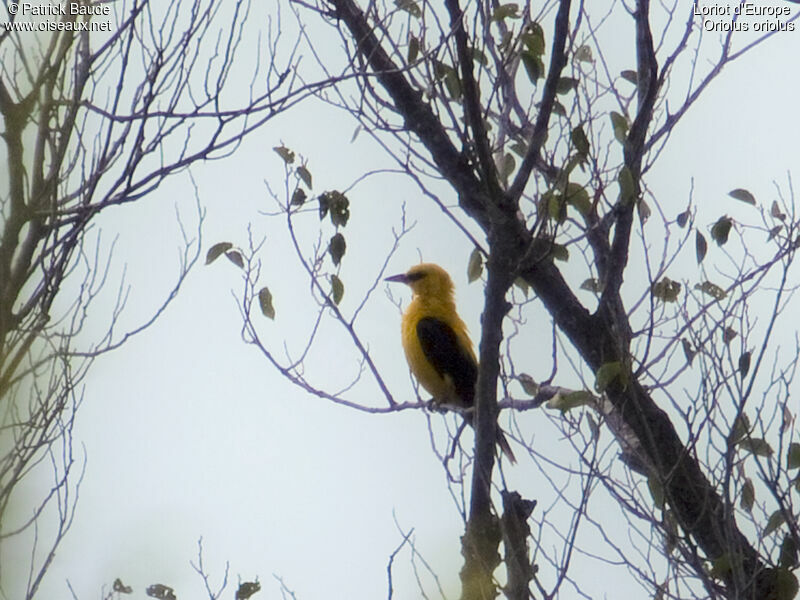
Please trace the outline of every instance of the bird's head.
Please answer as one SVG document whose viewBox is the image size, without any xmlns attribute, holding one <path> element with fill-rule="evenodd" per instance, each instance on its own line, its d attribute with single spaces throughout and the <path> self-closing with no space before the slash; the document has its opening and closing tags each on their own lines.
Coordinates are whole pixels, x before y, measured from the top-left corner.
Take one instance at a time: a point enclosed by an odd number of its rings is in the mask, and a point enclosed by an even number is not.
<svg viewBox="0 0 800 600">
<path fill-rule="evenodd" d="M 386 278 L 386 281 L 406 283 L 411 289 L 414 295 L 428 298 L 451 299 L 453 295 L 454 286 L 449 274 L 441 267 L 432 263 L 422 263 L 412 267 L 405 273 Z"/>
</svg>

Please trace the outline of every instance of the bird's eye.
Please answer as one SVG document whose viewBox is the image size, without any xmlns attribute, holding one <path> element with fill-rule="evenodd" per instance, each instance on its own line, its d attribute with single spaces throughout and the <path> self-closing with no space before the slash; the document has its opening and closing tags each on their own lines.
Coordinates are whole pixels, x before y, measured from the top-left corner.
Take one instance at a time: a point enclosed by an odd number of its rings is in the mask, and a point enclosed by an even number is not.
<svg viewBox="0 0 800 600">
<path fill-rule="evenodd" d="M 407 275 L 408 281 L 410 282 L 414 282 L 419 280 L 425 277 L 426 274 L 423 272 L 412 272 Z"/>
</svg>

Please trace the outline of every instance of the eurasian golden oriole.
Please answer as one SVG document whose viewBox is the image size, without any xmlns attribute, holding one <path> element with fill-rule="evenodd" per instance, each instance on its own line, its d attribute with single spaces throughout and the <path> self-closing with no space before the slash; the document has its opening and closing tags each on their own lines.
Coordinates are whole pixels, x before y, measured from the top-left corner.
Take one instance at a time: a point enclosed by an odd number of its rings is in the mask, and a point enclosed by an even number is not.
<svg viewBox="0 0 800 600">
<path fill-rule="evenodd" d="M 386 281 L 405 283 L 412 289 L 412 300 L 403 314 L 401 327 L 402 343 L 410 369 L 421 386 L 431 394 L 436 404 L 469 408 L 474 405 L 475 389 L 478 372 L 478 362 L 465 324 L 456 311 L 454 296 L 454 286 L 448 273 L 437 264 L 423 263 L 410 268 L 406 273 L 388 277 Z M 497 443 L 512 463 L 517 461 L 502 431 L 497 427 Z M 472 425 L 473 417 L 469 411 L 464 418 Z"/>
</svg>

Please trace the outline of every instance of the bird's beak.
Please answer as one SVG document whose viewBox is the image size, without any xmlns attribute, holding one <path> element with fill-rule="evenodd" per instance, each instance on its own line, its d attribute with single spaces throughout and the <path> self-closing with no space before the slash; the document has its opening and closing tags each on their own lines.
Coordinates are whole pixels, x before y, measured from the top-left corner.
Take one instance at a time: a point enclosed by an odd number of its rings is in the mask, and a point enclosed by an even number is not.
<svg viewBox="0 0 800 600">
<path fill-rule="evenodd" d="M 405 273 L 401 274 L 395 275 L 385 278 L 385 281 L 394 282 L 398 282 L 406 284 L 410 283 L 409 282 L 409 277 Z"/>
</svg>

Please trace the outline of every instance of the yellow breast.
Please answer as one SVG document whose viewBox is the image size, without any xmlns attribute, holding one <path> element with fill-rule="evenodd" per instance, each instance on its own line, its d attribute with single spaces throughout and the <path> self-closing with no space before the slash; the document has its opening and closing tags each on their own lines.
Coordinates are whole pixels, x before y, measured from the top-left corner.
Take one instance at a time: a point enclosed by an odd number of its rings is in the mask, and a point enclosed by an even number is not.
<svg viewBox="0 0 800 600">
<path fill-rule="evenodd" d="M 402 343 L 408 364 L 412 373 L 419 383 L 433 398 L 438 403 L 462 405 L 462 400 L 458 397 L 451 377 L 447 375 L 441 376 L 425 355 L 417 334 L 417 326 L 421 318 L 430 317 L 438 319 L 450 326 L 456 334 L 460 345 L 467 349 L 477 365 L 471 340 L 468 335 L 466 326 L 456 313 L 454 307 L 444 306 L 437 302 L 432 302 L 416 296 L 412 301 L 403 315 L 402 324 Z"/>
</svg>

